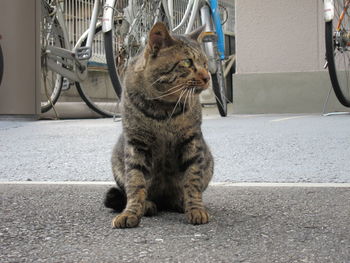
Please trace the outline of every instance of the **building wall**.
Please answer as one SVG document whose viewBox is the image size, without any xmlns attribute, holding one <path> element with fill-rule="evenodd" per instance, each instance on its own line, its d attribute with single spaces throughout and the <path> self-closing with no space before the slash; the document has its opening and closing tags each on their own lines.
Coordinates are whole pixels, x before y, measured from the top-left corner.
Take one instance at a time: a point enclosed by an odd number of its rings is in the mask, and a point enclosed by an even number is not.
<svg viewBox="0 0 350 263">
<path fill-rule="evenodd" d="M 36 118 L 40 112 L 40 91 L 37 87 L 40 80 L 39 70 L 40 66 L 40 62 L 37 55 L 40 51 L 38 26 L 40 22 L 40 7 L 40 0 L 30 0 L 26 1 L 18 0 L 1 0 L 0 15 L 0 32 L 1 38 L 0 40 L 2 48 L 4 64 L 4 70 L 3 77 L 0 88 L 0 115 L 17 115 Z"/>
<path fill-rule="evenodd" d="M 323 69 L 325 57 L 323 9 L 323 2 L 318 0 L 296 0 L 292 1 L 282 0 L 251 0 L 247 1 L 241 0 L 236 0 L 236 40 L 237 72 L 234 76 L 233 92 L 234 96 L 234 108 L 236 113 L 254 113 L 321 112 L 331 85 L 329 79 L 327 71 Z M 339 105 L 332 91 L 327 111 L 347 109 Z"/>
</svg>

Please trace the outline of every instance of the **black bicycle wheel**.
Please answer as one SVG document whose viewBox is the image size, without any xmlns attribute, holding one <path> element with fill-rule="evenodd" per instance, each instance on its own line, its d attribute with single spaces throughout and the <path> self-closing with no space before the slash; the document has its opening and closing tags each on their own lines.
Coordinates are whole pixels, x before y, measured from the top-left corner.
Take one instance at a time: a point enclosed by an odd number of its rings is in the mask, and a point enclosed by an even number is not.
<svg viewBox="0 0 350 263">
<path fill-rule="evenodd" d="M 0 84 L 1 86 L 2 79 L 4 68 L 3 55 L 1 45 L 0 46 Z"/>
<path fill-rule="evenodd" d="M 92 55 L 87 64 L 87 77 L 84 81 L 76 82 L 75 84 L 79 94 L 86 104 L 93 110 L 104 117 L 113 117 L 119 115 L 119 100 L 109 77 L 106 59 L 104 39 L 102 30 L 102 26 L 96 27 L 96 29 L 92 47 Z M 87 39 L 82 42 L 81 46 L 85 46 Z"/>
<path fill-rule="evenodd" d="M 47 3 L 49 2 L 43 0 L 41 3 L 41 14 L 40 33 L 41 55 L 41 113 L 48 112 L 57 101 L 60 95 L 62 89 L 63 81 L 63 77 L 59 74 L 49 69 L 47 65 L 47 46 L 54 46 L 62 48 L 66 47 L 61 26 L 56 18 L 52 13 L 53 8 Z"/>
<path fill-rule="evenodd" d="M 215 74 L 211 74 L 212 82 L 212 86 L 216 99 L 217 106 L 220 114 L 223 118 L 227 116 L 227 108 L 226 81 L 224 76 L 222 64 L 220 59 L 218 57 L 217 66 L 217 71 Z"/>
<path fill-rule="evenodd" d="M 328 69 L 332 85 L 336 95 L 340 103 L 346 107 L 350 107 L 350 50 L 348 44 L 350 43 L 349 38 L 350 31 L 350 27 L 349 23 L 350 21 L 348 12 L 345 12 L 345 15 L 341 25 L 340 31 L 337 31 L 336 28 L 340 15 L 343 9 L 343 1 L 335 1 L 335 16 L 333 21 L 326 22 L 325 27 L 325 33 L 326 55 L 327 60 L 328 64 Z"/>
<path fill-rule="evenodd" d="M 118 75 L 116 62 L 114 49 L 113 48 L 113 34 L 112 30 L 104 34 L 105 44 L 106 60 L 107 62 L 109 75 L 114 89 L 119 99 L 121 99 L 122 90 L 122 86 L 120 81 L 120 77 Z"/>
<path fill-rule="evenodd" d="M 216 102 L 219 112 L 222 117 L 227 117 L 227 91 L 226 84 L 227 82 L 224 75 L 223 62 L 220 57 L 217 46 L 216 42 L 212 42 L 207 44 L 210 46 L 205 46 L 205 50 L 210 54 L 208 58 L 209 58 L 211 64 L 215 64 L 215 73 L 211 72 L 212 86 L 216 100 Z M 211 9 L 208 7 L 203 11 L 203 15 L 207 17 L 206 12 L 210 12 L 210 26 L 209 24 L 210 31 L 214 31 L 213 20 L 214 22 L 213 15 L 209 10 Z M 207 23 L 207 21 L 202 21 L 202 23 Z"/>
<path fill-rule="evenodd" d="M 122 10 L 117 5 L 114 9 L 114 14 L 113 16 L 115 20 L 114 26 L 111 31 L 106 32 L 104 36 L 107 64 L 110 77 L 114 89 L 119 98 L 121 97 L 122 89 L 122 80 L 130 60 L 141 52 L 145 47 L 149 32 L 156 21 L 161 21 L 166 22 L 166 16 L 160 1 L 150 1 L 130 0 L 128 6 Z M 123 16 L 119 12 L 126 12 L 127 16 L 122 19 L 119 18 Z"/>
</svg>

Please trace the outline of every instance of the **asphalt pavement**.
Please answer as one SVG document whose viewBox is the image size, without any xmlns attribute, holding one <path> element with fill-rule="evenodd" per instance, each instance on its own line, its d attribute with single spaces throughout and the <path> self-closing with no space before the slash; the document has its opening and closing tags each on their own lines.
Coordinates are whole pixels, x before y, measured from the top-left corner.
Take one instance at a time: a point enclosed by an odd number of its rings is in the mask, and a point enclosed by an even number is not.
<svg viewBox="0 0 350 263">
<path fill-rule="evenodd" d="M 203 199 L 211 215 L 211 221 L 207 225 L 193 226 L 188 224 L 183 214 L 163 212 L 154 217 L 143 218 L 139 227 L 132 229 L 112 229 L 111 220 L 116 214 L 102 206 L 103 195 L 110 185 L 34 185 L 1 184 L 0 262 L 189 262 L 218 262 L 281 263 L 285 262 L 350 263 L 350 226 L 349 221 L 350 201 L 350 187 L 258 187 L 210 186 Z"/>
<path fill-rule="evenodd" d="M 121 230 L 112 229 L 111 221 L 116 214 L 103 206 L 103 195 L 113 183 L 109 160 L 112 148 L 121 132 L 121 123 L 109 119 L 42 121 L 0 121 L 0 262 L 251 262 L 285 262 L 350 263 L 350 166 L 350 114 L 328 116 L 312 115 L 236 115 L 223 118 L 211 115 L 205 117 L 203 123 L 203 133 L 214 155 L 215 167 L 213 182 L 205 193 L 204 200 L 211 216 L 210 224 L 198 226 L 188 225 L 183 214 L 163 212 L 152 218 L 143 218 L 138 228 Z"/>
</svg>

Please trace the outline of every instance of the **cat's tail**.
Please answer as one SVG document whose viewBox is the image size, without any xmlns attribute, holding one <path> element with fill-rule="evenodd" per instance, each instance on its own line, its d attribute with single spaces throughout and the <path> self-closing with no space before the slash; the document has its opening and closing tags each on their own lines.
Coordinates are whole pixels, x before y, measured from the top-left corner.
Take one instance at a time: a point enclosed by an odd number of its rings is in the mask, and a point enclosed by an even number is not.
<svg viewBox="0 0 350 263">
<path fill-rule="evenodd" d="M 127 200 L 125 193 L 125 192 L 118 188 L 114 187 L 111 187 L 106 194 L 104 202 L 104 204 L 107 208 L 111 208 L 117 211 L 117 212 L 121 212 L 126 206 Z"/>
</svg>

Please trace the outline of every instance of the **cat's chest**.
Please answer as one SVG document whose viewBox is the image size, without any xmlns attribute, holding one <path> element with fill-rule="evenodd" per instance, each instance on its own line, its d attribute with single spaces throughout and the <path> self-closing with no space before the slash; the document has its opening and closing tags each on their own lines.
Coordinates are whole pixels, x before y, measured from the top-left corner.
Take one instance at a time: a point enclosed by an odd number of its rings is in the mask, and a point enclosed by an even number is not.
<svg viewBox="0 0 350 263">
<path fill-rule="evenodd" d="M 179 140 L 183 134 L 183 126 L 179 125 L 174 125 L 174 123 L 162 123 L 160 124 L 158 123 L 148 124 L 148 132 L 151 132 L 154 136 L 155 140 L 160 144 L 164 145 L 168 145 L 173 143 Z"/>
<path fill-rule="evenodd" d="M 160 138 L 154 143 L 153 147 L 153 151 L 155 155 L 156 157 L 157 155 L 158 159 L 162 159 L 173 158 L 176 153 L 176 147 L 175 138 L 170 136 L 166 138 L 164 137 Z"/>
<path fill-rule="evenodd" d="M 163 139 L 158 141 L 153 144 L 152 153 L 152 165 L 155 173 L 158 174 L 165 174 L 163 173 L 169 174 L 173 173 L 177 166 L 177 162 L 178 158 L 176 150 L 176 147 L 173 142 L 169 141 Z"/>
</svg>

